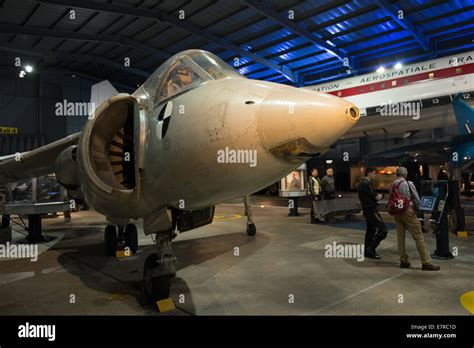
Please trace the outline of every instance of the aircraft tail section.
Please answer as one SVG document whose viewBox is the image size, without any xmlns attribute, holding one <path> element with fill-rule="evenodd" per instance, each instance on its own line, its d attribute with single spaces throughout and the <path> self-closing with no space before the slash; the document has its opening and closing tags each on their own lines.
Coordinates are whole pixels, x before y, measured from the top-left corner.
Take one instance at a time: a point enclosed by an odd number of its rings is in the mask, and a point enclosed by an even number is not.
<svg viewBox="0 0 474 348">
<path fill-rule="evenodd" d="M 96 110 L 103 102 L 116 95 L 119 94 L 119 93 L 108 80 L 105 80 L 93 85 L 91 88 L 91 102 L 94 106 Z"/>
<path fill-rule="evenodd" d="M 463 98 L 462 93 L 458 93 L 453 99 L 452 103 L 457 123 L 458 129 L 461 134 L 474 134 L 474 108 L 467 103 Z"/>
</svg>

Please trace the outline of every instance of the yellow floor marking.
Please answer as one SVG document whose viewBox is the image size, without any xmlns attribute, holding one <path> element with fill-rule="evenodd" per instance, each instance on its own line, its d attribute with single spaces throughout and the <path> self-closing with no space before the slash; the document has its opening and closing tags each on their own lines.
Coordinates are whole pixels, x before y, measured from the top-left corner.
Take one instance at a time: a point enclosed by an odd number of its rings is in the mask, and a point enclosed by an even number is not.
<svg viewBox="0 0 474 348">
<path fill-rule="evenodd" d="M 214 216 L 214 220 L 217 221 L 225 221 L 234 220 L 242 218 L 242 215 L 238 214 L 215 214 Z"/>
<path fill-rule="evenodd" d="M 460 299 L 461 304 L 464 306 L 466 310 L 472 314 L 474 314 L 474 291 L 470 291 L 462 295 Z"/>
<path fill-rule="evenodd" d="M 468 232 L 466 231 L 457 231 L 457 236 L 460 237 L 468 237 Z"/>
<path fill-rule="evenodd" d="M 157 305 L 160 313 L 161 313 L 173 310 L 175 309 L 175 305 L 173 299 L 171 298 L 166 298 L 168 299 L 161 300 L 156 302 Z"/>
<path fill-rule="evenodd" d="M 110 298 L 111 300 L 122 301 L 126 299 L 127 295 L 128 294 L 116 293 L 115 293 L 110 296 Z"/>
<path fill-rule="evenodd" d="M 123 258 L 132 256 L 132 252 L 128 250 L 127 251 L 123 250 L 117 250 L 116 253 L 116 257 L 119 258 Z"/>
</svg>

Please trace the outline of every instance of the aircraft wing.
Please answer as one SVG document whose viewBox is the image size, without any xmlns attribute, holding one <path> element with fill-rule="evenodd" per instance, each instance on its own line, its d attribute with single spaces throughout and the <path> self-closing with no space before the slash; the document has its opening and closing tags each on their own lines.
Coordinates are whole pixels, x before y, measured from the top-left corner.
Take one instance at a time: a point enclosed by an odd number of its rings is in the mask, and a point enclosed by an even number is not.
<svg viewBox="0 0 474 348">
<path fill-rule="evenodd" d="M 6 160 L 15 156 L 13 153 L 12 155 L 2 156 L 0 156 L 0 163 Z"/>
<path fill-rule="evenodd" d="M 456 146 L 452 141 L 440 141 L 438 142 L 427 142 L 412 144 L 370 154 L 363 157 L 363 160 L 366 165 L 384 165 L 389 162 L 393 164 L 394 160 L 399 163 L 407 161 L 415 161 L 427 163 L 432 162 L 447 161 L 452 154 Z"/>
<path fill-rule="evenodd" d="M 460 134 L 455 136 L 449 141 L 427 142 L 407 145 L 380 152 L 370 154 L 363 157 L 365 163 L 371 165 L 376 165 L 391 161 L 398 161 L 398 163 L 406 161 L 415 161 L 428 163 L 432 162 L 447 161 L 451 161 L 453 153 L 456 149 L 469 141 L 474 141 L 474 134 L 472 124 L 474 124 L 474 108 L 465 101 L 463 95 L 460 93 L 453 97 L 452 103 L 458 128 Z M 372 118 L 372 127 L 375 122 L 380 122 L 381 117 L 376 118 Z M 363 129 L 369 130 L 371 124 L 367 121 Z"/>
<path fill-rule="evenodd" d="M 67 148 L 78 143 L 80 132 L 54 142 L 31 151 L 21 153 L 14 155 L 5 156 L 0 158 L 0 184 L 4 184 L 24 180 L 54 172 L 55 161 L 58 155 Z"/>
<path fill-rule="evenodd" d="M 474 134 L 462 134 L 454 136 L 450 142 L 453 146 L 458 146 L 468 141 L 474 141 Z"/>
</svg>

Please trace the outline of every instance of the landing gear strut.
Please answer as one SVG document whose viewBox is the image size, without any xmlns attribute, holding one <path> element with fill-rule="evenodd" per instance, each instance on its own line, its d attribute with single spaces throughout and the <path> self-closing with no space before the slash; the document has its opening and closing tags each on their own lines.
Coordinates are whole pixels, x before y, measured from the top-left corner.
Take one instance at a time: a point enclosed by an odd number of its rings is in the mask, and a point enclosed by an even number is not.
<svg viewBox="0 0 474 348">
<path fill-rule="evenodd" d="M 256 227 L 254 222 L 253 221 L 252 213 L 251 208 L 249 197 L 248 195 L 247 195 L 243 197 L 243 199 L 245 210 L 245 214 L 247 217 L 247 235 L 250 236 L 255 236 L 256 234 Z"/>
<path fill-rule="evenodd" d="M 105 252 L 107 256 L 115 256 L 118 244 L 120 243 L 124 245 L 124 247 L 129 249 L 132 253 L 136 253 L 138 249 L 138 235 L 136 226 L 133 224 L 129 224 L 125 225 L 119 225 L 118 228 L 114 225 L 107 225 L 104 232 Z"/>
<path fill-rule="evenodd" d="M 143 280 L 144 294 L 147 302 L 152 303 L 168 298 L 170 294 L 170 279 L 176 275 L 176 267 L 175 267 L 177 260 L 171 247 L 172 231 L 156 233 L 156 238 L 155 245 L 157 252 L 156 254 L 152 254 L 145 260 Z"/>
</svg>

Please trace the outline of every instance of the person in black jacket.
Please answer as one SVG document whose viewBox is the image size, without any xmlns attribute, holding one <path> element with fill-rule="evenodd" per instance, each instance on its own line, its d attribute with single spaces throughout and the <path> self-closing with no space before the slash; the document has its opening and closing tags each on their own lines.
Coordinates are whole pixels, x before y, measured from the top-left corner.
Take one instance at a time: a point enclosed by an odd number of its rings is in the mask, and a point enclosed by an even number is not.
<svg viewBox="0 0 474 348">
<path fill-rule="evenodd" d="M 376 250 L 376 249 L 382 240 L 386 238 L 387 234 L 387 229 L 384 222 L 377 209 L 378 202 L 383 196 L 374 192 L 372 184 L 372 180 L 375 178 L 376 172 L 376 168 L 367 167 L 365 170 L 365 176 L 360 181 L 358 185 L 358 194 L 361 204 L 367 227 L 365 237 L 365 257 L 377 259 L 381 259 Z"/>
</svg>

